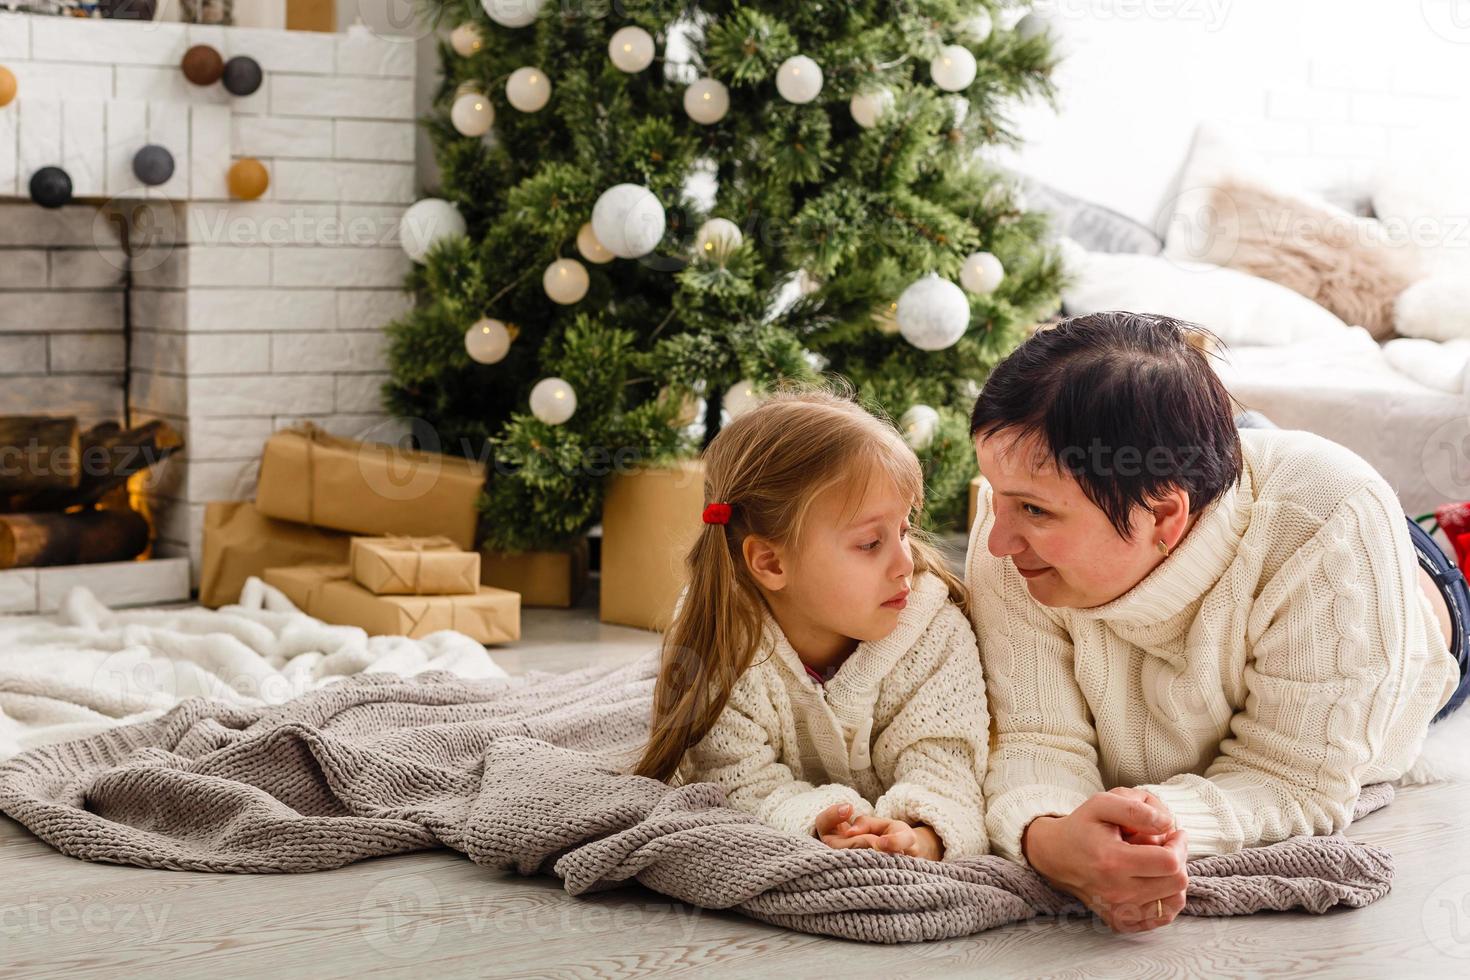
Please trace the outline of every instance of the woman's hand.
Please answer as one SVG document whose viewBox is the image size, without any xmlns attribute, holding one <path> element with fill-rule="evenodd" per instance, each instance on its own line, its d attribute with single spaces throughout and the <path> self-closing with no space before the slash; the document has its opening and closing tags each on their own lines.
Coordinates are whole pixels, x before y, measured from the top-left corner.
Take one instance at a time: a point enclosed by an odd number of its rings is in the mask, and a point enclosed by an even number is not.
<svg viewBox="0 0 1470 980">
<path fill-rule="evenodd" d="M 1023 835 L 1022 851 L 1033 867 L 1057 887 L 1075 896 L 1118 932 L 1141 932 L 1170 923 L 1184 906 L 1187 886 L 1187 839 L 1184 831 L 1174 828 L 1172 815 L 1161 801 L 1141 790 L 1123 788 L 1095 795 L 1066 817 L 1042 816 L 1031 821 Z"/>
<path fill-rule="evenodd" d="M 838 804 L 826 809 L 816 819 L 817 834 L 823 842 L 834 848 L 869 848 L 890 853 L 902 853 L 931 860 L 942 860 L 943 844 L 934 831 L 925 825 L 911 825 L 903 821 L 864 816 L 853 819 L 851 804 Z"/>
</svg>

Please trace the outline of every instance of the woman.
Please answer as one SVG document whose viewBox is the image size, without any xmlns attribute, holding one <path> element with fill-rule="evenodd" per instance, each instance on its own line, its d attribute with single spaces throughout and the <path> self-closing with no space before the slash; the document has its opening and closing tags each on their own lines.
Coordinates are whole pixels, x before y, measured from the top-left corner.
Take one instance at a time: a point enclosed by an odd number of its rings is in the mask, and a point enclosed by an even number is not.
<svg viewBox="0 0 1470 980">
<path fill-rule="evenodd" d="M 1435 713 L 1462 700 L 1463 629 L 1470 596 L 1446 575 L 1448 601 L 1420 570 L 1405 518 L 1388 483 L 1355 454 L 1311 434 L 1270 429 L 1236 430 L 1229 395 L 1178 321 L 1123 312 L 1071 318 L 1032 337 L 995 369 L 976 402 L 971 427 L 983 478 L 966 571 L 996 735 L 984 792 L 992 850 L 1035 869 L 1088 904 L 1118 930 L 1145 930 L 1169 923 L 1184 905 L 1186 859 L 1345 828 L 1362 785 L 1399 777 L 1416 759 Z"/>
</svg>

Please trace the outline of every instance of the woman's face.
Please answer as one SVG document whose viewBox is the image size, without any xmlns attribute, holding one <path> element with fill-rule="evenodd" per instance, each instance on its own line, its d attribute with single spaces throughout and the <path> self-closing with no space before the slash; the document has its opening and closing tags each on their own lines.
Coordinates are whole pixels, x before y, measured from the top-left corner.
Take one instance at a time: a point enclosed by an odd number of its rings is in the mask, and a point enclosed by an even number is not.
<svg viewBox="0 0 1470 980">
<path fill-rule="evenodd" d="M 1003 432 L 975 440 L 980 471 L 992 487 L 995 520 L 987 542 L 988 550 L 997 557 L 1011 558 L 1035 601 L 1052 607 L 1087 608 L 1099 606 L 1118 598 L 1144 579 L 1164 558 L 1156 543 L 1161 539 L 1172 549 L 1188 528 L 1187 494 L 1177 491 L 1151 511 L 1140 507 L 1133 514 L 1132 537 L 1121 538 L 1102 509 L 1092 502 L 1072 476 L 1059 471 L 1034 437 L 1020 439 Z"/>
</svg>

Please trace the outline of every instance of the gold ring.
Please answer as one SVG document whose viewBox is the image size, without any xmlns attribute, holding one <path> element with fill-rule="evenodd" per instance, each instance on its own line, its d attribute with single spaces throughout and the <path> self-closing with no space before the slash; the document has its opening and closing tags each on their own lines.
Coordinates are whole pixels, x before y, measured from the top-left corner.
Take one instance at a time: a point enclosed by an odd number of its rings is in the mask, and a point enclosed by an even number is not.
<svg viewBox="0 0 1470 980">
<path fill-rule="evenodd" d="M 1162 918 L 1163 914 L 1162 903 L 1162 899 L 1156 899 L 1156 918 Z"/>
</svg>

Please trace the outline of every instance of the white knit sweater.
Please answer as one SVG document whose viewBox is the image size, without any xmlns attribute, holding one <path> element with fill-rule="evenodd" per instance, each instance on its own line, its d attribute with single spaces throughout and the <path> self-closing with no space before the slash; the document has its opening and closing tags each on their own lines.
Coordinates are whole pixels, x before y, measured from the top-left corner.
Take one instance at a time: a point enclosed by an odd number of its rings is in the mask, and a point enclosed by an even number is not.
<svg viewBox="0 0 1470 980">
<path fill-rule="evenodd" d="M 1347 825 L 1362 785 L 1400 776 L 1418 756 L 1431 718 L 1453 692 L 1459 672 L 1417 581 L 1417 564 L 1402 511 L 1390 487 L 1365 461 L 1341 447 L 1306 432 L 1242 430 L 1245 467 L 1242 481 L 1202 514 L 1174 552 L 1142 582 L 1113 602 L 1087 609 L 1048 608 L 1032 600 L 1012 561 L 991 556 L 986 543 L 994 520 L 989 484 L 983 483 L 967 561 L 968 580 L 996 732 L 985 788 L 989 837 L 994 851 L 1024 864 L 1019 843 L 1026 825 L 1037 815 L 1069 813 L 1093 794 L 1117 786 L 1140 786 L 1163 800 L 1188 836 L 1190 857 L 1230 852 L 1299 835 L 1336 833 Z"/>
<path fill-rule="evenodd" d="M 851 802 L 855 813 L 930 825 L 943 842 L 945 860 L 988 853 L 982 788 L 989 742 L 989 724 L 976 638 L 962 611 L 950 602 L 943 581 L 928 573 L 918 575 L 895 630 L 882 640 L 861 643 L 825 685 L 815 682 L 768 611 L 764 645 L 754 664 L 738 679 L 725 709 L 710 732 L 687 754 L 679 773 L 688 781 L 712 781 L 724 787 L 730 803 L 791 834 L 813 835 L 817 814 L 834 803 Z"/>
</svg>

